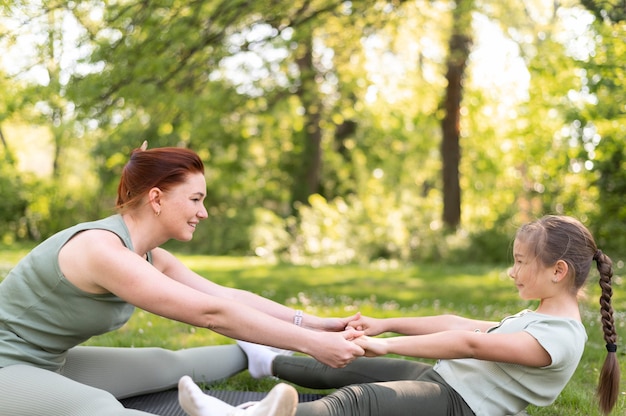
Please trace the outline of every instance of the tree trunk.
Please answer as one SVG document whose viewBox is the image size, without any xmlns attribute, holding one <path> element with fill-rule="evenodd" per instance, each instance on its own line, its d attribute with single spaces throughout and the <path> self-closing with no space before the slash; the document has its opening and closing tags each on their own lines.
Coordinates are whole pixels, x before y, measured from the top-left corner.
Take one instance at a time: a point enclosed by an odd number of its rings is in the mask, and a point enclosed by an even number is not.
<svg viewBox="0 0 626 416">
<path fill-rule="evenodd" d="M 454 229 L 459 226 L 461 214 L 461 192 L 459 178 L 459 166 L 461 154 L 460 143 L 460 112 L 463 89 L 463 79 L 471 44 L 471 14 L 473 7 L 473 0 L 457 0 L 453 15 L 452 29 L 449 44 L 449 52 L 446 77 L 448 83 L 444 103 L 445 115 L 442 121 L 442 137 L 441 152 L 443 166 L 442 170 L 443 180 L 443 221 L 446 228 Z"/>
<path fill-rule="evenodd" d="M 322 160 L 322 150 L 321 146 L 322 136 L 320 121 L 321 104 L 318 99 L 312 53 L 312 37 L 310 33 L 302 39 L 300 55 L 297 59 L 301 80 L 301 86 L 298 91 L 298 95 L 305 110 L 304 137 L 305 141 L 302 156 L 301 174 L 294 185 L 293 200 L 307 204 L 309 196 L 319 192 L 320 187 Z"/>
</svg>

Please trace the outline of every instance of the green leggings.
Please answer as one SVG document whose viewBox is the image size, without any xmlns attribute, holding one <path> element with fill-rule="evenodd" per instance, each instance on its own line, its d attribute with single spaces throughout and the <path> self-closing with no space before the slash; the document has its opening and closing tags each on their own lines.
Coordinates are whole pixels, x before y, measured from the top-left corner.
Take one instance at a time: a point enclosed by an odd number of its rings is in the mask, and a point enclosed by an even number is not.
<svg viewBox="0 0 626 416">
<path fill-rule="evenodd" d="M 407 360 L 384 358 L 359 358 L 344 368 L 334 369 L 324 365 L 308 357 L 280 355 L 273 360 L 273 374 L 282 379 L 304 387 L 316 389 L 339 389 L 331 394 L 319 400 L 299 404 L 295 416 L 360 416 L 364 415 L 397 416 L 474 416 L 473 412 L 458 393 L 454 390 L 427 364 Z"/>
<path fill-rule="evenodd" d="M 16 416 L 43 415 L 103 416 L 145 415 L 148 413 L 124 408 L 117 399 L 174 388 L 182 375 L 189 375 L 197 382 L 208 382 L 225 379 L 247 368 L 247 357 L 237 345 L 223 345 L 194 348 L 175 351 L 153 348 L 76 347 L 69 351 L 66 364 L 59 373 L 25 365 L 13 365 L 0 369 L 0 414 Z"/>
</svg>

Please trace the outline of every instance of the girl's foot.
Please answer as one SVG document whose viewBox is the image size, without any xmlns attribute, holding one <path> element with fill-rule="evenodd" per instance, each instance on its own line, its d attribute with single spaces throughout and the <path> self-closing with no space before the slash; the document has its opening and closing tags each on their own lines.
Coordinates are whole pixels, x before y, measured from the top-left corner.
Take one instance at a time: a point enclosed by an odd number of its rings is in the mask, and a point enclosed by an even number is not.
<svg viewBox="0 0 626 416">
<path fill-rule="evenodd" d="M 179 381 L 178 387 L 179 391 L 179 403 L 188 415 L 193 416 L 294 416 L 298 400 L 298 396 L 296 390 L 291 386 L 287 384 L 281 383 L 274 387 L 263 400 L 244 409 L 238 408 L 230 405 L 216 398 L 206 394 L 197 386 L 189 376 L 183 376 Z"/>
</svg>

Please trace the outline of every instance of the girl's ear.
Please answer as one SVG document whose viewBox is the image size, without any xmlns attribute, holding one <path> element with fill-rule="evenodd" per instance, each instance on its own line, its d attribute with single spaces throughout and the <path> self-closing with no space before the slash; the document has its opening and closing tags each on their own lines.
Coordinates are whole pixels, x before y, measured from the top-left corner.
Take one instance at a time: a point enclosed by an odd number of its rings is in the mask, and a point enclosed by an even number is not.
<svg viewBox="0 0 626 416">
<path fill-rule="evenodd" d="M 560 281 L 566 277 L 568 273 L 569 269 L 569 267 L 567 263 L 563 260 L 558 260 L 555 265 L 554 268 L 554 280 L 559 281 Z"/>
</svg>

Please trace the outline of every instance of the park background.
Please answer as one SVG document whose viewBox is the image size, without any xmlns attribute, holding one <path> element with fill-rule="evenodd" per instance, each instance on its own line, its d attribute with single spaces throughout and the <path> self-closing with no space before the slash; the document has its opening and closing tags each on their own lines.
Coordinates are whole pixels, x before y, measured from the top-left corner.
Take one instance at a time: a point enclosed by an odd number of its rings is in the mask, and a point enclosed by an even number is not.
<svg viewBox="0 0 626 416">
<path fill-rule="evenodd" d="M 322 314 L 344 314 L 358 306 L 372 315 L 455 312 L 493 319 L 522 308 L 505 275 L 513 236 L 518 225 L 545 214 L 567 214 L 579 218 L 594 232 L 599 246 L 615 261 L 618 332 L 623 332 L 624 291 L 620 286 L 626 240 L 625 98 L 626 14 L 623 2 L 522 0 L 393 1 L 279 0 L 34 1 L 0 1 L 0 236 L 3 274 L 26 249 L 64 227 L 112 214 L 118 176 L 131 151 L 147 140 L 150 147 L 183 146 L 198 151 L 206 165 L 208 219 L 197 229 L 193 242 L 167 244 L 205 275 Z M 604 349 L 597 325 L 597 290 L 591 287 L 583 306 L 590 337 L 588 353 L 565 399 L 565 410 L 537 409 L 535 414 L 594 414 L 589 405 Z M 135 345 L 137 332 L 154 319 L 144 317 L 126 339 L 96 341 Z M 179 343 L 164 329 L 149 340 L 169 347 Z M 199 342 L 228 342 L 195 334 Z"/>
</svg>

